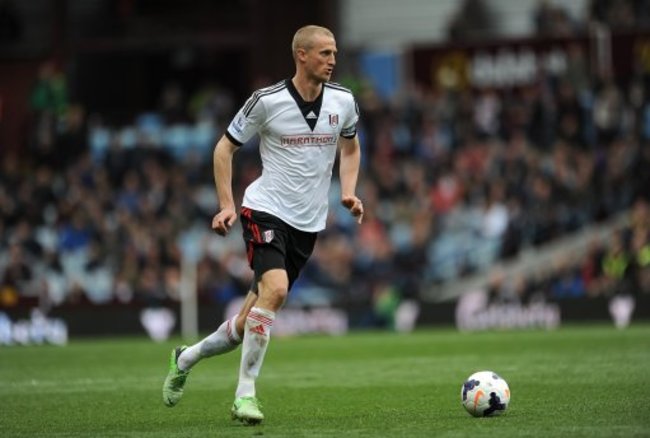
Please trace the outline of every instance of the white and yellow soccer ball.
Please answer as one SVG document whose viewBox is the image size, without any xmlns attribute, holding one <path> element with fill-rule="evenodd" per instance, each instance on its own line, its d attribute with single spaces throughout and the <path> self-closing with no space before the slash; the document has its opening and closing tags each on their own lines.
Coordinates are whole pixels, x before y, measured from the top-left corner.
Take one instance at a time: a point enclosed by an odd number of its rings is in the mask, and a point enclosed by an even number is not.
<svg viewBox="0 0 650 438">
<path fill-rule="evenodd" d="M 491 371 L 481 371 L 473 374 L 464 382 L 461 388 L 461 403 L 468 413 L 476 417 L 499 415 L 506 410 L 509 404 L 511 395 L 509 387 L 506 381 L 497 374 Z"/>
</svg>

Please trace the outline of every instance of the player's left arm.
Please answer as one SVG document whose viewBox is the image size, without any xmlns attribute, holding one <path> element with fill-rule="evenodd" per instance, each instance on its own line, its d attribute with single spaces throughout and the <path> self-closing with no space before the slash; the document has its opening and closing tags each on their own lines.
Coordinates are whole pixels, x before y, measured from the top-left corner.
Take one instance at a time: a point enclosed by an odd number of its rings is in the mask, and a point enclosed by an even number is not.
<svg viewBox="0 0 650 438">
<path fill-rule="evenodd" d="M 362 222 L 364 211 L 362 202 L 356 195 L 356 188 L 359 172 L 361 160 L 361 150 L 357 134 L 353 138 L 340 137 L 339 141 L 340 153 L 339 173 L 341 186 L 341 201 L 344 206 L 349 209 L 352 215 L 356 217 L 359 224 Z"/>
</svg>

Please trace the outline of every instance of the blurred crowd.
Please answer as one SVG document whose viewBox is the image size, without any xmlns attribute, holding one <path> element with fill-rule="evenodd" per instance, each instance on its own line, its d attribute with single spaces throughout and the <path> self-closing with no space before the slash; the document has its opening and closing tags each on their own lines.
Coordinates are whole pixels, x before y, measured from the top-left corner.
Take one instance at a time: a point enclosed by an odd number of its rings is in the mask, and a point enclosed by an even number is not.
<svg viewBox="0 0 650 438">
<path fill-rule="evenodd" d="M 650 26 L 650 3 L 646 0 L 590 0 L 586 2 L 585 11 L 576 15 L 571 13 L 570 5 L 558 0 L 538 0 L 533 12 L 531 19 L 535 32 L 538 36 L 553 37 L 569 37 L 578 35 L 595 26 L 601 26 L 616 31 L 628 31 L 632 29 L 646 28 Z M 460 2 L 457 10 L 450 21 L 447 33 L 449 39 L 455 41 L 483 41 L 487 39 L 500 37 L 503 29 L 500 17 L 490 0 L 466 0 Z"/>
<path fill-rule="evenodd" d="M 648 238 L 650 231 L 650 206 L 647 201 L 640 199 L 632 208 L 624 226 L 615 228 L 605 239 L 597 237 L 590 239 L 586 254 L 576 257 L 570 248 L 560 257 L 553 261 L 552 266 L 541 269 L 535 274 L 528 276 L 515 275 L 510 277 L 498 269 L 492 272 L 487 289 L 491 303 L 528 303 L 551 300 L 578 299 L 593 297 L 606 297 L 621 296 L 632 297 L 650 293 L 650 242 Z"/>
<path fill-rule="evenodd" d="M 363 173 L 358 187 L 367 209 L 363 224 L 358 226 L 340 204 L 336 171 L 331 192 L 329 222 L 305 271 L 289 297 L 297 305 L 362 303 L 373 309 L 379 319 L 404 298 L 417 298 L 423 290 L 487 269 L 494 264 L 634 208 L 635 223 L 607 242 L 596 243 L 586 259 L 561 262 L 550 276 L 494 285 L 501 295 L 531 296 L 541 291 L 549 298 L 611 294 L 613 281 L 629 290 L 649 292 L 650 236 L 647 204 L 650 199 L 650 82 L 643 75 L 620 81 L 590 74 L 585 63 L 574 62 L 563 76 L 545 76 L 530 85 L 512 89 L 423 90 L 414 85 L 392 101 L 384 101 L 362 78 L 344 83 L 355 91 L 361 110 L 359 129 L 363 152 Z M 117 126 L 97 115 L 87 116 L 83 106 L 68 101 L 65 76 L 53 65 L 44 65 L 31 94 L 32 124 L 27 157 L 3 156 L 0 174 L 0 307 L 10 307 L 35 298 L 45 307 L 76 303 L 138 303 L 153 305 L 178 300 L 183 270 L 196 265 L 200 301 L 225 303 L 246 292 L 252 279 L 238 227 L 225 239 L 210 233 L 210 221 L 218 206 L 213 182 L 211 148 L 238 107 L 228 90 L 209 84 L 189 96 L 172 83 L 163 90 L 158 111 L 137 116 L 129 126 Z M 246 186 L 261 172 L 255 139 L 242 147 L 235 157 L 234 194 L 239 203 Z"/>
</svg>

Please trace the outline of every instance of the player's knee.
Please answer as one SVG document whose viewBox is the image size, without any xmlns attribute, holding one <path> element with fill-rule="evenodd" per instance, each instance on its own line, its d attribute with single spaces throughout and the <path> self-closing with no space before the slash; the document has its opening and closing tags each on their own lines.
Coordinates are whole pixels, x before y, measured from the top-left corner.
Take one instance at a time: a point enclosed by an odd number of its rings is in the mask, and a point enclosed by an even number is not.
<svg viewBox="0 0 650 438">
<path fill-rule="evenodd" d="M 286 287 L 277 287 L 270 290 L 269 297 L 272 301 L 276 303 L 276 308 L 281 307 L 284 303 L 287 297 L 288 291 Z"/>
<path fill-rule="evenodd" d="M 257 305 L 261 307 L 276 311 L 280 309 L 284 303 L 287 297 L 288 293 L 288 288 L 280 286 L 273 287 L 265 287 L 258 300 Z"/>
</svg>

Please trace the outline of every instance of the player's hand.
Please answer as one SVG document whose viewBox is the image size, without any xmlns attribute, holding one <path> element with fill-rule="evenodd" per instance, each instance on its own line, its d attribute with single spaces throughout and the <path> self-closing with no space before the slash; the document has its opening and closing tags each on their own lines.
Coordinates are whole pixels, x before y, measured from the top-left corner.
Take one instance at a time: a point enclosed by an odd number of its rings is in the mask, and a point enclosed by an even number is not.
<svg viewBox="0 0 650 438">
<path fill-rule="evenodd" d="M 362 223 L 364 213 L 364 209 L 363 204 L 359 198 L 355 196 L 344 196 L 341 201 L 342 205 L 346 207 L 350 211 L 353 216 L 357 218 L 357 223 L 360 224 Z"/>
<path fill-rule="evenodd" d="M 230 208 L 224 208 L 215 215 L 212 221 L 212 229 L 218 234 L 222 236 L 227 235 L 230 229 L 237 219 L 237 215 L 235 210 Z"/>
</svg>

